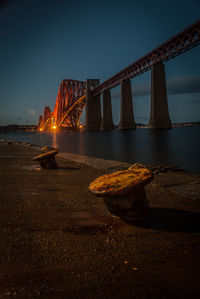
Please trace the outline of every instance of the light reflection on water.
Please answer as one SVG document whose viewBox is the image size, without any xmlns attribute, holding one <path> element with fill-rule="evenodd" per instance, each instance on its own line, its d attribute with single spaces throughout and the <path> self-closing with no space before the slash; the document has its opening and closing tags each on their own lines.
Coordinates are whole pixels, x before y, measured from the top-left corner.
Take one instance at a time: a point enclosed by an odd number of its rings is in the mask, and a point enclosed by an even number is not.
<svg viewBox="0 0 200 299">
<path fill-rule="evenodd" d="M 175 128 L 171 130 L 159 130 L 155 131 L 146 129 L 141 129 L 126 131 L 94 132 L 79 131 L 73 132 L 27 132 L 5 133 L 0 133 L 0 139 L 13 139 L 41 145 L 42 146 L 47 145 L 47 146 L 59 148 L 61 151 L 75 153 L 103 158 L 128 162 L 132 163 L 139 162 L 146 164 L 165 164 L 176 165 L 192 172 L 200 173 L 200 161 L 199 157 L 200 139 L 200 128 L 198 127 Z"/>
</svg>

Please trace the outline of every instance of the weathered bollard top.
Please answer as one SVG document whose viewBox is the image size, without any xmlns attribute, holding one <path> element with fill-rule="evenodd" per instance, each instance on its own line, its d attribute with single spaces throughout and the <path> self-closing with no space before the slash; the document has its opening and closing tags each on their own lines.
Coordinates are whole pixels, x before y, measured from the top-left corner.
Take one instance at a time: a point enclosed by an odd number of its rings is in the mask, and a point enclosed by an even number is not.
<svg viewBox="0 0 200 299">
<path fill-rule="evenodd" d="M 60 151 L 58 150 L 52 150 L 47 152 L 46 152 L 38 155 L 33 158 L 34 161 L 39 161 L 43 160 L 47 158 L 53 157 Z"/>
<path fill-rule="evenodd" d="M 41 151 L 45 152 L 50 151 L 53 149 L 47 146 L 45 146 L 41 148 Z"/>
<path fill-rule="evenodd" d="M 133 165 L 133 166 L 126 170 L 122 171 L 118 171 L 110 174 L 106 174 L 99 177 L 95 180 L 89 185 L 89 190 L 94 194 L 98 196 L 113 196 L 117 195 L 119 196 L 127 194 L 133 191 L 139 187 L 141 187 L 147 184 L 151 181 L 152 175 L 150 170 L 142 165 L 142 164 L 137 163 Z"/>
<path fill-rule="evenodd" d="M 33 158 L 34 161 L 38 161 L 41 167 L 45 169 L 56 169 L 58 168 L 57 164 L 55 160 L 55 155 L 60 151 L 58 150 L 53 150 L 46 152 L 42 154 L 40 154 Z"/>
</svg>

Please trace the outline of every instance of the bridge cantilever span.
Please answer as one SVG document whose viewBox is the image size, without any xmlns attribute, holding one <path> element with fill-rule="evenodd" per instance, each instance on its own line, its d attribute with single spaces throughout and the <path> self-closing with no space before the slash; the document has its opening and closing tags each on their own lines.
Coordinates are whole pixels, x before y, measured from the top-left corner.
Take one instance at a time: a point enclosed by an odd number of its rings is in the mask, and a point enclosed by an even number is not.
<svg viewBox="0 0 200 299">
<path fill-rule="evenodd" d="M 61 83 L 56 100 L 55 107 L 52 113 L 49 107 L 45 107 L 43 116 L 39 116 L 39 124 L 38 126 L 41 131 L 46 129 L 48 130 L 65 127 L 66 128 L 75 128 L 79 127 L 80 116 L 85 106 L 86 102 L 86 97 L 85 90 L 86 86 L 85 82 L 76 80 L 68 79 L 64 79 Z"/>
<path fill-rule="evenodd" d="M 190 26 L 162 44 L 158 47 L 132 64 L 99 85 L 91 92 L 93 97 L 97 95 L 108 89 L 118 86 L 125 79 L 130 79 L 139 75 L 149 70 L 153 64 L 166 61 L 173 58 L 194 47 L 200 44 L 200 19 Z"/>
<path fill-rule="evenodd" d="M 163 62 L 167 61 L 183 53 L 200 44 L 200 19 L 194 23 L 152 51 L 101 84 L 99 84 L 99 79 L 89 79 L 84 82 L 70 79 L 62 81 L 58 93 L 53 113 L 49 107 L 45 107 L 43 116 L 39 116 L 39 124 L 38 126 L 41 130 L 49 127 L 53 128 L 60 127 L 76 128 L 79 127 L 79 118 L 86 104 L 85 117 L 85 128 L 88 130 L 110 130 L 114 129 L 112 117 L 111 96 L 110 89 L 115 87 L 121 84 L 121 109 L 119 129 L 136 129 L 134 118 L 132 100 L 132 89 L 130 79 L 135 77 L 151 69 L 151 114 L 148 128 L 155 129 L 159 128 L 168 129 L 172 127 L 168 111 L 167 92 L 164 66 Z M 103 93 L 103 119 L 101 113 L 101 105 L 100 94 Z"/>
<path fill-rule="evenodd" d="M 200 44 L 200 19 L 185 29 L 138 60 L 101 84 L 95 84 L 91 90 L 87 93 L 88 105 L 92 106 L 92 102 L 97 102 L 97 98 L 103 93 L 104 97 L 102 98 L 106 98 L 106 92 L 115 87 L 121 84 L 121 108 L 119 129 L 132 129 L 136 128 L 134 120 L 130 79 L 131 79 L 151 69 L 151 114 L 149 124 L 149 128 L 154 129 L 168 129 L 172 127 L 171 121 L 169 115 L 168 109 L 167 92 L 164 66 L 163 62 L 167 61 L 183 53 Z M 110 129 L 113 127 L 107 124 L 112 122 L 112 113 L 107 113 L 106 118 L 103 112 L 103 129 Z M 91 117 L 87 117 L 87 128 L 92 129 L 93 127 L 98 128 L 93 120 L 98 118 L 98 114 L 96 111 L 96 116 L 92 113 L 90 113 Z M 103 101 L 103 106 L 104 108 L 105 101 Z M 88 106 L 88 111 L 90 110 Z M 110 102 L 110 95 L 109 100 Z"/>
</svg>

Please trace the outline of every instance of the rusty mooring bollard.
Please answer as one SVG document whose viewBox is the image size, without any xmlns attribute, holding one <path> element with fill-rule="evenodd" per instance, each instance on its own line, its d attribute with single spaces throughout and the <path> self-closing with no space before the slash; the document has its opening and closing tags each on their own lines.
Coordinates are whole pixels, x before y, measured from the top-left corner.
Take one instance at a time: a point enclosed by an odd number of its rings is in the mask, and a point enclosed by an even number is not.
<svg viewBox="0 0 200 299">
<path fill-rule="evenodd" d="M 146 224 L 149 218 L 149 203 L 146 197 L 145 190 L 145 185 L 151 181 L 152 177 L 150 170 L 140 164 L 137 163 L 130 168 L 124 171 L 119 171 L 109 174 L 104 175 L 99 177 L 89 185 L 89 189 L 94 195 L 103 197 L 105 203 L 112 214 L 120 217 L 125 220 L 132 222 L 134 224 Z"/>
<path fill-rule="evenodd" d="M 55 160 L 55 155 L 60 151 L 58 150 L 53 150 L 42 154 L 40 154 L 33 158 L 34 161 L 38 161 L 41 167 L 45 169 L 56 169 L 58 168 L 57 164 Z"/>
</svg>

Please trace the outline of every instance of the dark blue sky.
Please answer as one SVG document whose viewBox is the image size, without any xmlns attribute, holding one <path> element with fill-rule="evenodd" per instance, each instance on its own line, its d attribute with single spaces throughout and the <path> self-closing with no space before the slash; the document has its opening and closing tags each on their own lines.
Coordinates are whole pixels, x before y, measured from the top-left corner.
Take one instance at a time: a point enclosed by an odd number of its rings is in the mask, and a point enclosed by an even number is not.
<svg viewBox="0 0 200 299">
<path fill-rule="evenodd" d="M 1 105 L 0 116 L 0 125 L 12 123 L 37 123 L 39 113 L 43 112 L 44 106 L 48 105 L 53 109 L 61 80 L 70 78 L 84 81 L 88 78 L 99 78 L 102 82 L 139 58 L 198 19 L 200 15 L 200 0 L 164 1 L 153 0 L 133 1 L 126 0 L 122 1 L 115 0 L 99 1 L 25 0 L 1 1 L 0 12 L 0 98 Z M 166 73 L 168 92 L 168 98 L 170 115 L 173 122 L 190 121 L 200 120 L 200 46 L 166 63 Z M 148 122 L 150 111 L 150 97 L 149 93 L 150 79 L 150 71 L 132 80 L 134 112 L 136 122 Z M 114 122 L 118 124 L 120 107 L 119 88 L 112 89 L 113 101 L 113 112 Z"/>
</svg>

